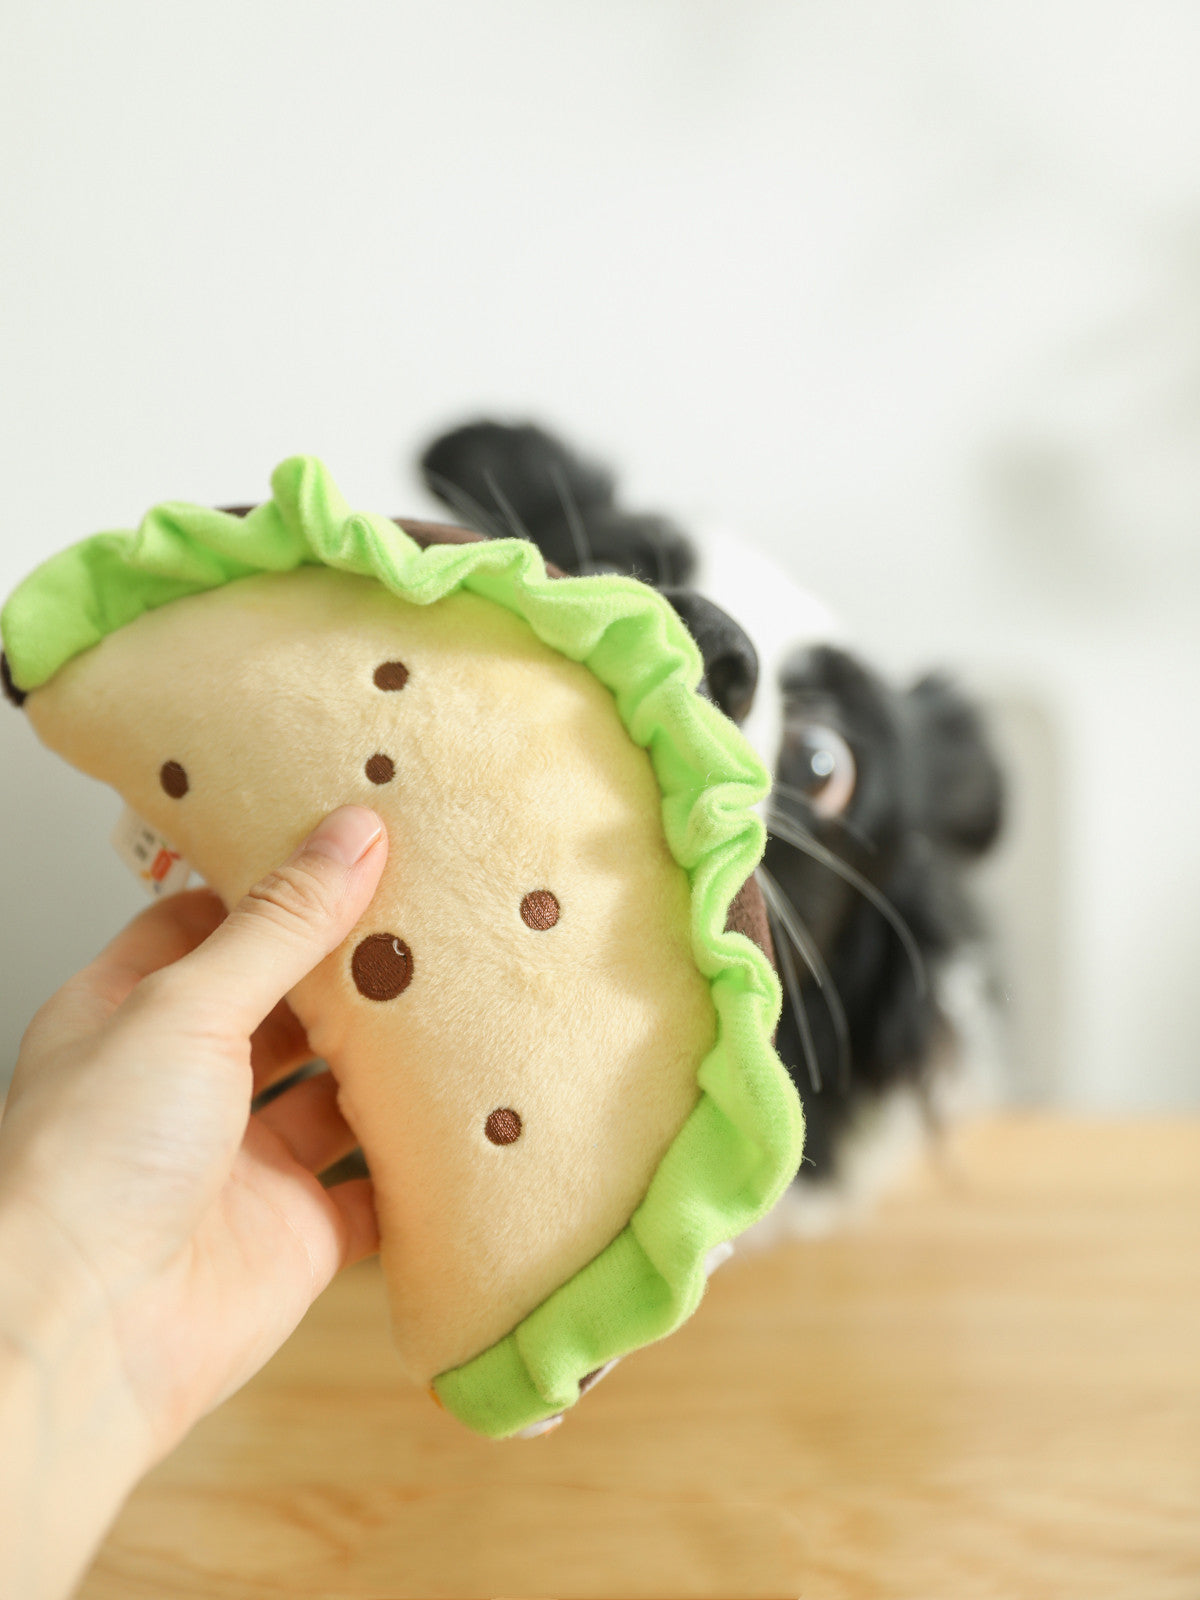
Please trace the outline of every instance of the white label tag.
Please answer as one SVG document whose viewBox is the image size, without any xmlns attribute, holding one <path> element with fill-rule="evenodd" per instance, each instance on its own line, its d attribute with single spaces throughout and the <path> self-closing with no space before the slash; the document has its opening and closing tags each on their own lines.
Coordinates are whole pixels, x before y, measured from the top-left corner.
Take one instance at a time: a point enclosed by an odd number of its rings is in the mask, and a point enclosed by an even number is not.
<svg viewBox="0 0 1200 1600">
<path fill-rule="evenodd" d="M 127 805 L 111 835 L 113 845 L 118 855 L 142 883 L 149 894 L 155 897 L 163 897 L 186 887 L 192 871 L 190 864 L 148 823 Z"/>
</svg>

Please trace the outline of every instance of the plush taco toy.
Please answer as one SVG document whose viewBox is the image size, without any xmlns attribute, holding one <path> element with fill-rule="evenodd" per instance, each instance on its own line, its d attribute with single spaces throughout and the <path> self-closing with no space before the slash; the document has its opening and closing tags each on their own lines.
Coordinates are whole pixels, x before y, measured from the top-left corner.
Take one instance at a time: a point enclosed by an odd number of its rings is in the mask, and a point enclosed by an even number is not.
<svg viewBox="0 0 1200 1600">
<path fill-rule="evenodd" d="M 598 1368 L 675 1328 L 699 1303 L 708 1253 L 762 1215 L 796 1172 L 802 1135 L 800 1106 L 771 1045 L 779 991 L 757 931 L 752 876 L 764 839 L 754 807 L 768 777 L 734 726 L 697 694 L 699 654 L 668 604 L 627 577 L 552 578 L 533 545 L 351 512 L 319 462 L 296 457 L 273 474 L 273 499 L 243 515 L 174 503 L 153 509 L 136 532 L 102 533 L 50 559 L 18 588 L 2 612 L 5 683 L 47 745 L 116 789 L 231 904 L 339 803 L 368 803 L 386 820 L 391 846 L 385 876 L 363 923 L 289 997 L 317 1053 L 329 1063 L 374 1179 L 396 1343 L 405 1369 L 469 1426 L 494 1437 L 534 1429 L 572 1403 Z"/>
</svg>

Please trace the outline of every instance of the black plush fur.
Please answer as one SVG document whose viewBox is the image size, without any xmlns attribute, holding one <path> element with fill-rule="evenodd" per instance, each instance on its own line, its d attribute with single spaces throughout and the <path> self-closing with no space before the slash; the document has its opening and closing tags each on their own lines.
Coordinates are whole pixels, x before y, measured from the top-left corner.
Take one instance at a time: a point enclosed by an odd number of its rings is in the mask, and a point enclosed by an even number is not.
<svg viewBox="0 0 1200 1600">
<path fill-rule="evenodd" d="M 660 588 L 686 585 L 696 566 L 692 542 L 672 521 L 659 515 L 630 512 L 616 505 L 614 477 L 607 469 L 582 457 L 535 425 L 508 426 L 483 420 L 438 438 L 424 452 L 420 466 L 429 488 L 471 526 L 491 535 L 511 536 L 518 528 L 537 544 L 545 558 L 569 573 L 612 571 L 628 573 Z"/>
<path fill-rule="evenodd" d="M 19 708 L 23 706 L 27 696 L 26 692 L 20 689 L 13 679 L 10 666 L 6 655 L 0 651 L 0 687 L 6 699 Z"/>
<path fill-rule="evenodd" d="M 947 1029 L 936 982 L 946 959 L 980 931 L 964 878 L 967 866 L 991 847 L 1001 826 L 1002 781 L 979 714 L 944 675 L 928 675 L 907 690 L 893 687 L 854 654 L 825 646 L 800 650 L 786 661 L 779 681 L 761 691 L 782 695 L 784 719 L 763 875 L 781 967 L 790 960 L 798 982 L 787 992 L 776 1044 L 805 1104 L 808 1133 L 802 1180 L 834 1177 L 849 1128 L 865 1105 L 902 1083 L 927 1091 L 939 1040 Z M 759 663 L 746 629 L 688 583 L 697 566 L 694 542 L 668 518 L 626 511 L 618 504 L 614 476 L 536 426 L 479 421 L 445 434 L 428 447 L 421 464 L 428 486 L 460 519 L 488 535 L 523 535 L 566 572 L 618 571 L 635 575 L 663 589 L 697 639 L 705 664 L 704 691 L 737 722 L 746 716 L 756 692 Z M 824 816 L 819 803 L 825 775 L 813 765 L 813 740 L 824 728 L 842 736 L 858 770 L 852 797 L 840 816 Z"/>
</svg>

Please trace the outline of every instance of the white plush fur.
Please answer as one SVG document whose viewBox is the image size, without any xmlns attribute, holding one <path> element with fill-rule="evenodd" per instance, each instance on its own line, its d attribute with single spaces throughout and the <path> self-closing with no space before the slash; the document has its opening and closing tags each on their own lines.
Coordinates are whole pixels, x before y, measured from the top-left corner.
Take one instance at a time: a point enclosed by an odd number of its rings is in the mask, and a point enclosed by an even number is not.
<svg viewBox="0 0 1200 1600">
<path fill-rule="evenodd" d="M 687 882 L 665 846 L 658 788 L 645 755 L 625 735 L 609 692 L 585 669 L 537 642 L 527 625 L 498 606 L 462 592 L 429 607 L 408 606 L 368 580 L 312 568 L 251 578 L 150 612 L 69 664 L 26 705 L 44 742 L 121 792 L 230 903 L 290 852 L 325 813 L 347 801 L 374 806 L 387 821 L 391 852 L 382 885 L 359 929 L 292 994 L 315 1051 L 329 1061 L 375 1177 L 397 1346 L 410 1373 L 423 1382 L 492 1344 L 623 1228 L 696 1098 L 696 1067 L 715 1037 L 715 1012 L 689 949 Z M 363 999 L 350 977 L 350 956 L 360 939 L 376 931 L 399 935 L 413 950 L 413 982 L 393 1001 Z M 549 888 L 563 907 L 557 927 L 531 932 L 518 913 L 523 894 Z M 484 1137 L 485 1117 L 498 1106 L 518 1110 L 525 1128 L 517 1143 L 497 1148 Z M 374 687 L 375 666 L 394 658 L 409 666 L 410 680 L 398 693 Z M 183 764 L 191 787 L 180 801 L 166 796 L 157 777 L 165 760 Z M 395 780 L 376 787 L 363 767 L 377 751 L 395 760 Z"/>
<path fill-rule="evenodd" d="M 769 769 L 774 772 L 782 735 L 782 703 L 778 686 L 780 670 L 789 654 L 816 643 L 847 645 L 846 631 L 831 610 L 818 598 L 797 584 L 788 573 L 746 540 L 711 528 L 696 539 L 699 563 L 695 580 L 696 588 L 746 628 L 758 654 L 759 688 L 742 730 Z"/>
</svg>

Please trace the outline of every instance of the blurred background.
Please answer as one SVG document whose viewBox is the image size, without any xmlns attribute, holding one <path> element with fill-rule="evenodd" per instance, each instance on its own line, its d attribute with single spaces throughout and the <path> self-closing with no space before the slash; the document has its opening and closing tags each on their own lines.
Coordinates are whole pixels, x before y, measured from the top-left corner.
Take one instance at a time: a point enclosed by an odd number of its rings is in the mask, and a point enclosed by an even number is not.
<svg viewBox="0 0 1200 1600">
<path fill-rule="evenodd" d="M 866 4 L 864 0 L 444 0 L 437 6 L 396 3 L 39 4 L 8 0 L 0 78 L 0 352 L 4 509 L 0 525 L 0 593 L 51 551 L 169 497 L 224 504 L 263 499 L 272 465 L 297 450 L 321 454 L 353 504 L 403 514 L 432 512 L 410 463 L 433 432 L 479 412 L 540 420 L 598 451 L 622 472 L 629 502 L 745 535 L 836 610 L 864 652 L 900 680 L 945 665 L 989 708 L 1014 781 L 1013 821 L 981 890 L 995 908 L 1006 1024 L 999 1092 L 1010 1099 L 1103 1109 L 1184 1107 L 1200 1097 L 1200 857 L 1196 623 L 1200 584 L 1200 13 L 1185 3 Z M 143 902 L 107 842 L 120 802 L 39 749 L 20 715 L 0 706 L 0 1082 L 31 1011 Z"/>
</svg>

